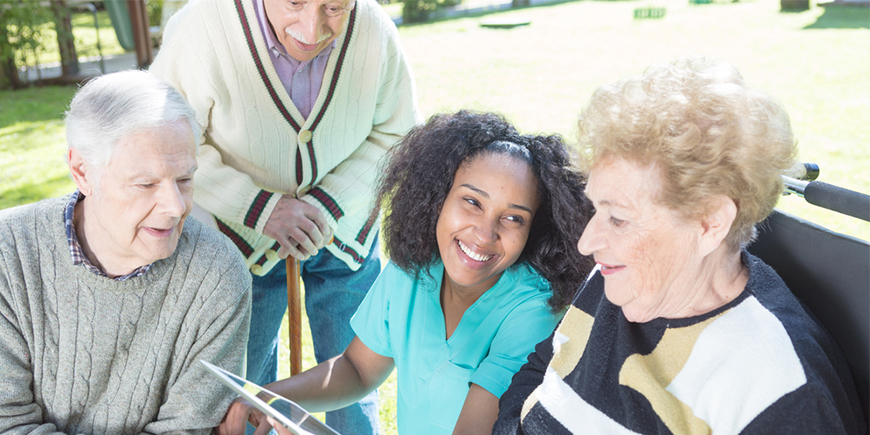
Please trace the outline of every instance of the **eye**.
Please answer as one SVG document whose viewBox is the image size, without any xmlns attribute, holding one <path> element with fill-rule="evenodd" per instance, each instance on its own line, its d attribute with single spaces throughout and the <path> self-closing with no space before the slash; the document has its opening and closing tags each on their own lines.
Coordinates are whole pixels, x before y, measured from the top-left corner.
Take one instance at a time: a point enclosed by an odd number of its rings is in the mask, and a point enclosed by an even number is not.
<svg viewBox="0 0 870 435">
<path fill-rule="evenodd" d="M 468 197 L 463 198 L 463 200 L 467 202 L 469 204 L 478 208 L 480 208 L 480 203 L 474 198 Z"/>
<path fill-rule="evenodd" d="M 507 216 L 506 219 L 511 222 L 518 224 L 521 226 L 525 224 L 525 220 L 522 216 L 516 215 L 510 215 L 512 216 Z"/>
<path fill-rule="evenodd" d="M 625 225 L 626 221 L 619 219 L 616 218 L 611 216 L 609 219 L 609 221 L 613 226 L 618 227 Z"/>
</svg>

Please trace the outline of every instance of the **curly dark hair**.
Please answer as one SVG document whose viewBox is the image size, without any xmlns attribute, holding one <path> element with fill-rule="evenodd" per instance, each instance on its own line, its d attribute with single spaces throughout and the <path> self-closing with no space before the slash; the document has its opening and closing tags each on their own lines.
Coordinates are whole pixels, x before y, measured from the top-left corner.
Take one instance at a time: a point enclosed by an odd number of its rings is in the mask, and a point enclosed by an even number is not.
<svg viewBox="0 0 870 435">
<path fill-rule="evenodd" d="M 374 215 L 384 208 L 382 235 L 385 249 L 393 263 L 415 277 L 438 261 L 439 253 L 436 236 L 436 226 L 442 206 L 451 188 L 456 173 L 460 166 L 483 154 L 508 154 L 529 164 L 538 181 L 539 207 L 532 224 L 526 245 L 516 263 L 527 262 L 550 282 L 553 291 L 548 303 L 554 312 L 564 309 L 572 300 L 576 290 L 594 266 L 592 259 L 579 254 L 576 245 L 591 215 L 592 206 L 583 192 L 586 179 L 572 166 L 569 153 L 559 136 L 520 135 L 501 115 L 461 111 L 454 114 L 435 115 L 425 124 L 414 128 L 392 151 L 379 183 Z"/>
</svg>

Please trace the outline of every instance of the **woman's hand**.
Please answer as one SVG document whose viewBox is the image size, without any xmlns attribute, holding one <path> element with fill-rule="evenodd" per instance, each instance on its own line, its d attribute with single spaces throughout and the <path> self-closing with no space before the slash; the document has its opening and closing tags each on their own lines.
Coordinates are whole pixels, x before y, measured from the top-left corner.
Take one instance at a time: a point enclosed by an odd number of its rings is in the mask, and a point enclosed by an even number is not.
<svg viewBox="0 0 870 435">
<path fill-rule="evenodd" d="M 273 419 L 272 417 L 266 416 L 266 420 L 276 432 L 280 435 L 294 435 L 290 431 L 281 424 Z"/>
<path fill-rule="evenodd" d="M 263 413 L 256 408 L 249 402 L 240 396 L 234 400 L 229 407 L 221 423 L 215 430 L 216 435 L 244 435 L 247 422 L 250 422 L 256 429 L 253 435 L 265 435 L 269 432 L 271 428 Z"/>
</svg>

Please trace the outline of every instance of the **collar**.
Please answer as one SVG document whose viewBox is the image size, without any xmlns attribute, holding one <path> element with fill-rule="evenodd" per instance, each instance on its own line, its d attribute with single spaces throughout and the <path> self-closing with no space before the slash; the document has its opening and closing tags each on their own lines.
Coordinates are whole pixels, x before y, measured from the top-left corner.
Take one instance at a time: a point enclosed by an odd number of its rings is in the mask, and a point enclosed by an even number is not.
<svg viewBox="0 0 870 435">
<path fill-rule="evenodd" d="M 109 277 L 106 273 L 91 263 L 84 253 L 79 240 L 76 234 L 73 220 L 75 208 L 80 201 L 84 200 L 85 196 L 77 189 L 70 197 L 64 211 L 64 222 L 68 245 L 73 261 L 73 265 L 81 265 L 91 272 L 100 276 Z M 128 274 L 113 278 L 116 281 L 125 281 L 132 278 L 144 275 L 153 263 L 139 267 Z"/>
</svg>

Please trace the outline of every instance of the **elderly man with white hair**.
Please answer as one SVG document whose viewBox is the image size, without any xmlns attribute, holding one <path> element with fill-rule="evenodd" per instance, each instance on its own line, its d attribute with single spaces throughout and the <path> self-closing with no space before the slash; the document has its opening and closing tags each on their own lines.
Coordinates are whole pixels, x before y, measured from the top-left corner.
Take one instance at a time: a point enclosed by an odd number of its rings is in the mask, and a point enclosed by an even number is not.
<svg viewBox="0 0 870 435">
<path fill-rule="evenodd" d="M 233 395 L 198 364 L 202 359 L 235 372 L 242 372 L 250 318 L 251 278 L 240 255 L 228 239 L 187 216 L 191 210 L 198 130 L 193 111 L 176 91 L 150 72 L 128 71 L 96 78 L 76 93 L 66 117 L 69 169 L 78 189 L 74 194 L 0 212 L 0 433 L 207 433 L 219 423 Z"/>
</svg>

